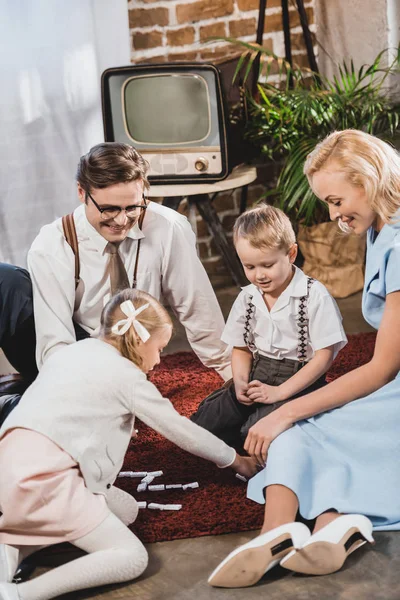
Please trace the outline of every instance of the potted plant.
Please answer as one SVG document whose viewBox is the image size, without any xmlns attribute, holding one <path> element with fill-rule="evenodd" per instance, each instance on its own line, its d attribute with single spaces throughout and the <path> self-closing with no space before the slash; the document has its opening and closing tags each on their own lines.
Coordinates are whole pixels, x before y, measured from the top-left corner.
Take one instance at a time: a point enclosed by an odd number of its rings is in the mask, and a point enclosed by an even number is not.
<svg viewBox="0 0 400 600">
<path fill-rule="evenodd" d="M 264 195 L 262 199 L 269 197 L 291 217 L 297 228 L 299 246 L 304 258 L 303 270 L 323 282 L 335 297 L 345 297 L 363 288 L 365 240 L 353 235 L 342 234 L 335 223 L 329 222 L 328 212 L 324 204 L 313 194 L 303 173 L 303 165 L 308 154 L 320 140 L 333 131 L 351 128 L 360 129 L 394 143 L 399 130 L 400 104 L 392 102 L 386 86 L 389 75 L 399 71 L 400 52 L 384 67 L 386 51 L 381 52 L 371 65 L 364 65 L 357 71 L 352 61 L 338 66 L 339 75 L 330 80 L 307 69 L 291 68 L 288 63 L 258 45 L 230 39 L 230 41 L 245 48 L 238 62 L 235 76 L 241 73 L 244 84 L 253 68 L 255 58 L 261 54 L 256 90 L 246 90 L 247 106 L 246 138 L 257 147 L 261 155 L 275 161 L 281 161 L 282 166 L 275 188 Z M 267 79 L 271 73 L 278 75 L 278 81 L 272 85 Z"/>
</svg>

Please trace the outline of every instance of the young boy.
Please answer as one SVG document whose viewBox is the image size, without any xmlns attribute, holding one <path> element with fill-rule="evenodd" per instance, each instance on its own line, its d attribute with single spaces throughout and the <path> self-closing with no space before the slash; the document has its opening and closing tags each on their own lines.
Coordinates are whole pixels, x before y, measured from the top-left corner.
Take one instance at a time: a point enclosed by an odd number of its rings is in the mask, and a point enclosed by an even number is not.
<svg viewBox="0 0 400 600">
<path fill-rule="evenodd" d="M 234 243 L 250 285 L 243 288 L 233 305 L 221 339 L 232 347 L 232 362 L 233 380 L 204 399 L 190 419 L 229 443 L 237 443 L 246 438 L 249 428 L 283 403 L 325 385 L 325 375 L 340 349 L 347 343 L 341 316 L 335 301 L 324 286 L 306 275 L 294 265 L 297 253 L 297 246 L 294 232 L 288 217 L 279 209 L 263 204 L 242 214 L 236 221 L 234 228 Z"/>
</svg>

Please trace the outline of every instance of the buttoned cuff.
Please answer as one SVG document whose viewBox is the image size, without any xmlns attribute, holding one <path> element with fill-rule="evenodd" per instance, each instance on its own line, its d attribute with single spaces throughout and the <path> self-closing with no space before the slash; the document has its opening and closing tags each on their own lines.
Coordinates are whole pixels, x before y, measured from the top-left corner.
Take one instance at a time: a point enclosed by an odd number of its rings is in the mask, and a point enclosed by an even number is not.
<svg viewBox="0 0 400 600">
<path fill-rule="evenodd" d="M 235 450 L 232 448 L 229 449 L 232 451 L 232 459 L 227 464 L 221 465 L 217 465 L 219 469 L 220 468 L 226 468 L 231 466 L 234 462 L 236 458 L 236 450 Z"/>
</svg>

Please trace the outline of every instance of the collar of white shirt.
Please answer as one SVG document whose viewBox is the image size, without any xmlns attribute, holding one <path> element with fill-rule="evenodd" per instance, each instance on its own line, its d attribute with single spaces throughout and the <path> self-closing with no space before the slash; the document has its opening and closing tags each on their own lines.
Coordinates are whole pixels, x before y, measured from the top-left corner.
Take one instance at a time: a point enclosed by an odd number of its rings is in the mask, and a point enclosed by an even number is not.
<svg viewBox="0 0 400 600">
<path fill-rule="evenodd" d="M 301 297 L 307 295 L 307 284 L 308 278 L 298 267 L 294 266 L 295 270 L 294 276 L 289 284 L 281 294 L 272 308 L 271 313 L 276 312 L 287 306 L 289 304 L 291 297 Z M 253 302 L 256 307 L 265 312 L 269 313 L 268 309 L 263 299 L 262 291 L 254 284 L 250 284 L 250 285 L 242 287 L 243 291 L 249 294 L 253 297 Z"/>
<path fill-rule="evenodd" d="M 99 234 L 96 230 L 89 222 L 86 216 L 85 206 L 83 204 L 74 210 L 74 218 L 76 226 L 78 241 L 88 241 L 97 250 L 103 254 L 108 242 L 101 234 Z M 126 238 L 137 240 L 145 237 L 145 235 L 136 222 L 136 224 L 129 231 Z"/>
</svg>

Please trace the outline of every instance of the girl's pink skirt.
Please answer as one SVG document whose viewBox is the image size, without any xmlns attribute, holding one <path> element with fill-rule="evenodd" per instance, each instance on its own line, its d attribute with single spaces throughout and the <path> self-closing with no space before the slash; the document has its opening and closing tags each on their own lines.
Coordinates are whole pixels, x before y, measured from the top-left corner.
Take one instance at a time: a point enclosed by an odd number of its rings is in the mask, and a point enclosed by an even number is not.
<svg viewBox="0 0 400 600">
<path fill-rule="evenodd" d="M 77 539 L 85 535 L 97 527 L 110 514 L 104 495 L 92 493 L 86 486 L 78 466 L 71 456 L 44 435 L 28 429 L 16 428 L 7 433 L 0 441 L 0 511 L 4 514 L 0 515 L 0 543 L 16 545 L 49 545 Z"/>
</svg>

